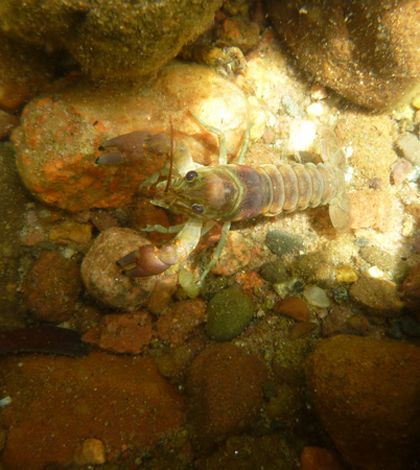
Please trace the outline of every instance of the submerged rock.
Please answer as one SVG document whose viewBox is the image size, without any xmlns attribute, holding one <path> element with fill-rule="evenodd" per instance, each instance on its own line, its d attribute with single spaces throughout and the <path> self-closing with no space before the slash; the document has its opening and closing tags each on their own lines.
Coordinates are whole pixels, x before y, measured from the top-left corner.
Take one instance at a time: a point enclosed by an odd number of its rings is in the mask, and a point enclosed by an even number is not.
<svg viewBox="0 0 420 470">
<path fill-rule="evenodd" d="M 95 164 L 97 157 L 105 153 L 98 150 L 100 145 L 112 138 L 138 131 L 169 134 L 171 121 L 174 129 L 174 138 L 186 146 L 196 162 L 207 165 L 218 160 L 218 138 L 207 131 L 190 115 L 192 111 L 206 123 L 222 130 L 226 137 L 228 155 L 235 155 L 239 149 L 248 123 L 247 101 L 243 92 L 232 83 L 206 67 L 190 64 L 172 63 L 163 69 L 156 80 L 148 84 L 138 79 L 133 82 L 108 82 L 94 83 L 85 78 L 72 76 L 57 82 L 48 91 L 31 101 L 24 109 L 22 123 L 13 133 L 17 157 L 17 165 L 21 178 L 29 190 L 40 200 L 67 210 L 80 211 L 96 208 L 113 208 L 132 201 L 141 183 L 162 168 L 167 157 L 143 150 L 144 141 L 130 142 L 134 146 L 135 162 L 121 164 Z"/>
<path fill-rule="evenodd" d="M 105 2 L 98 0 L 79 0 L 68 2 L 57 0 L 51 0 L 45 4 L 35 1 L 23 2 L 5 1 L 1 5 L 0 28 L 8 35 L 43 47 L 64 49 L 71 53 L 80 64 L 85 72 L 97 77 L 117 77 L 146 75 L 159 69 L 180 52 L 183 45 L 197 38 L 211 24 L 215 13 L 221 5 L 221 0 L 200 0 L 196 1 L 184 0 L 143 1 L 139 4 L 120 0 Z"/>
<path fill-rule="evenodd" d="M 410 345 L 342 335 L 323 341 L 308 359 L 306 373 L 317 414 L 342 455 L 351 467 L 387 470 L 400 470 L 408 468 L 416 468 L 420 464 L 419 443 L 420 433 L 420 348 Z"/>
<path fill-rule="evenodd" d="M 268 5 L 273 23 L 283 37 L 303 68 L 311 73 L 319 82 L 330 87 L 350 100 L 365 107 L 376 109 L 387 107 L 403 100 L 410 100 L 410 92 L 415 93 L 420 72 L 420 63 L 418 51 L 420 13 L 415 2 L 389 2 L 385 0 L 374 2 L 360 2 L 356 0 L 340 0 L 332 3 L 324 0 L 318 0 L 291 2 L 282 2 L 271 0 Z"/>
</svg>

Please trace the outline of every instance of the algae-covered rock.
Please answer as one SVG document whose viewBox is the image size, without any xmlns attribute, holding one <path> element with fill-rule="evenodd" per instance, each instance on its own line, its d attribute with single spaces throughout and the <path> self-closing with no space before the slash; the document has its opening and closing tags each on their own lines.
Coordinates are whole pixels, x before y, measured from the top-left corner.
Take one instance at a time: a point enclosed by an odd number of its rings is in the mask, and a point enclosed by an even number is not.
<svg viewBox="0 0 420 470">
<path fill-rule="evenodd" d="M 210 337 L 219 341 L 228 341 L 234 338 L 242 332 L 248 325 L 254 316 L 256 309 L 255 305 L 250 298 L 243 294 L 239 286 L 236 285 L 216 294 L 209 303 L 207 311 L 207 333 Z"/>
<path fill-rule="evenodd" d="M 84 71 L 94 76 L 113 77 L 143 75 L 157 70 L 179 53 L 184 45 L 198 37 L 211 23 L 215 13 L 221 5 L 222 0 L 174 0 L 131 2 L 120 0 L 105 2 L 101 0 L 74 0 L 64 2 L 60 0 L 17 2 L 13 0 L 7 0 L 0 5 L 0 28 L 9 35 L 22 40 L 44 46 L 62 48 L 70 52 L 81 65 Z"/>
</svg>

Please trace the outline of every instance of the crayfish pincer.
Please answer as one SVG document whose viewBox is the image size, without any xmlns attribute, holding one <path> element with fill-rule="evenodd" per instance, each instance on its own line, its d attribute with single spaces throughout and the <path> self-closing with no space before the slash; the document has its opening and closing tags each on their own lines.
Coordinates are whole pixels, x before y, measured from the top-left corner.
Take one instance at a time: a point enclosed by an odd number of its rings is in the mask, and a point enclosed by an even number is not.
<svg viewBox="0 0 420 470">
<path fill-rule="evenodd" d="M 322 163 L 316 164 L 285 163 L 260 165 L 256 167 L 242 165 L 249 138 L 245 138 L 239 157 L 239 164 L 227 164 L 226 141 L 221 131 L 204 123 L 201 119 L 193 115 L 196 120 L 208 131 L 216 135 L 219 140 L 219 166 L 203 167 L 194 162 L 190 153 L 184 146 L 163 134 L 149 135 L 139 132 L 118 137 L 103 144 L 102 148 L 112 152 L 99 157 L 97 163 L 117 164 L 123 161 L 136 161 L 135 152 L 147 150 L 160 154 L 170 155 L 170 162 L 146 181 L 150 185 L 156 184 L 158 194 L 151 202 L 156 205 L 188 216 L 186 224 L 168 229 L 156 225 L 150 229 L 161 231 L 178 232 L 172 240 L 160 247 L 146 245 L 120 259 L 117 264 L 124 269 L 123 274 L 134 277 L 145 277 L 162 273 L 170 267 L 187 259 L 198 243 L 201 236 L 216 224 L 222 223 L 222 234 L 211 261 L 200 277 L 202 281 L 219 257 L 232 222 L 248 219 L 261 214 L 269 217 L 288 212 L 329 204 L 329 213 L 332 224 L 338 230 L 346 229 L 349 224 L 349 198 L 346 192 L 344 174 L 346 158 L 332 129 L 323 126 L 319 131 Z"/>
</svg>

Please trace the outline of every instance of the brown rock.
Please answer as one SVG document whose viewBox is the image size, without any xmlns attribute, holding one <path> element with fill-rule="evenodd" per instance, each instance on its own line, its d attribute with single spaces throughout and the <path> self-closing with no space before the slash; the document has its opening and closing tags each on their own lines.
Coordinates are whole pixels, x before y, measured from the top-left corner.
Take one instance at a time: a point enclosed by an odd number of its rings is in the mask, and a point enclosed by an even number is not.
<svg viewBox="0 0 420 470">
<path fill-rule="evenodd" d="M 417 313 L 420 317 L 420 263 L 411 268 L 401 287 L 402 297 L 405 304 L 412 312 Z"/>
<path fill-rule="evenodd" d="M 307 70 L 320 82 L 360 105 L 374 109 L 387 107 L 403 100 L 410 100 L 410 92 L 415 92 L 420 72 L 420 61 L 418 53 L 420 13 L 415 2 L 395 2 L 391 4 L 385 0 L 374 2 L 360 2 L 356 0 L 339 0 L 333 3 L 322 0 L 312 0 L 308 2 L 280 2 L 272 0 L 268 4 L 272 21 L 298 59 L 302 67 Z"/>
<path fill-rule="evenodd" d="M 190 299 L 192 300 L 181 301 L 176 303 L 167 311 L 161 315 L 156 323 L 157 331 L 160 338 L 172 345 L 178 345 L 183 343 L 189 336 L 193 335 L 199 325 L 204 322 L 206 314 L 206 303 L 201 300 Z"/>
<path fill-rule="evenodd" d="M 30 46 L 15 42 L 0 32 L 0 103 L 2 107 L 10 110 L 14 110 L 25 103 L 39 92 L 41 88 L 47 85 L 53 78 L 53 68 L 46 56 L 40 50 Z"/>
<path fill-rule="evenodd" d="M 413 168 L 412 164 L 408 161 L 402 158 L 395 162 L 392 166 L 391 179 L 394 185 L 399 186 L 407 177 L 411 172 Z"/>
<path fill-rule="evenodd" d="M 286 315 L 291 317 L 298 321 L 309 321 L 310 318 L 309 311 L 304 301 L 296 297 L 291 296 L 284 299 L 282 299 L 276 302 L 274 309 L 275 313 Z"/>
<path fill-rule="evenodd" d="M 265 367 L 256 356 L 247 354 L 242 350 L 230 344 L 218 344 L 205 349 L 193 362 L 187 384 L 190 399 L 189 414 L 192 427 L 193 439 L 195 446 L 205 451 L 210 449 L 213 442 L 221 440 L 230 435 L 245 431 L 256 421 L 263 403 L 262 388 L 267 380 L 267 371 Z"/>
<path fill-rule="evenodd" d="M 341 460 L 338 454 L 335 450 L 312 446 L 305 446 L 300 456 L 301 470 L 344 470 L 344 466 L 342 465 Z"/>
<path fill-rule="evenodd" d="M 96 299 L 112 307 L 130 311 L 135 311 L 143 305 L 153 290 L 158 277 L 152 276 L 145 278 L 130 278 L 124 275 L 116 264 L 119 259 L 145 244 L 149 243 L 147 239 L 138 233 L 130 229 L 120 228 L 111 228 L 101 233 L 94 242 L 84 259 L 81 268 L 82 279 L 89 293 Z"/>
<path fill-rule="evenodd" d="M 322 320 L 321 328 L 323 336 L 330 336 L 334 334 L 346 332 L 347 330 L 347 325 L 346 323 L 352 314 L 352 313 L 348 308 L 341 306 L 335 305 L 329 312 L 327 316 Z"/>
<path fill-rule="evenodd" d="M 1 462 L 9 468 L 19 469 L 43 470 L 50 462 L 63 467 L 70 464 L 80 443 L 93 436 L 102 442 L 110 455 L 117 455 L 126 447 L 154 447 L 167 434 L 173 433 L 182 423 L 183 402 L 175 387 L 162 378 L 150 358 L 109 355 L 93 351 L 89 356 L 80 359 L 46 356 L 28 356 L 24 358 L 6 357 L 1 358 L 1 374 L 2 386 L 6 394 L 13 397 L 12 403 L 2 411 L 0 421 L 1 427 L 8 430 L 8 436 Z"/>
<path fill-rule="evenodd" d="M 58 323 L 69 320 L 73 313 L 77 299 L 82 289 L 79 267 L 75 263 L 64 258 L 54 252 L 48 252 L 44 251 L 41 255 L 37 263 L 31 270 L 23 287 L 24 296 L 26 305 L 36 319 L 47 322 Z"/>
<path fill-rule="evenodd" d="M 225 276 L 230 276 L 247 265 L 251 259 L 251 249 L 246 239 L 240 234 L 236 232 L 230 232 L 227 237 L 225 245 L 216 265 L 211 269 L 212 273 Z"/>
<path fill-rule="evenodd" d="M 19 117 L 15 115 L 11 114 L 0 109 L 0 139 L 4 139 L 6 137 L 10 135 L 11 131 L 19 125 L 20 121 Z"/>
<path fill-rule="evenodd" d="M 162 0 L 158 4 L 154 1 L 143 1 L 140 8 L 135 4 L 117 0 L 110 2 L 79 0 L 77 2 L 63 3 L 59 1 L 42 4 L 36 1 L 24 3 L 15 3 L 5 2 L 2 6 L 0 21 L 0 28 L 20 41 L 31 42 L 44 48 L 66 49 L 81 65 L 84 71 L 96 76 L 120 78 L 126 76 L 134 77 L 156 72 L 168 61 L 178 55 L 184 44 L 192 41 L 207 29 L 213 20 L 214 14 L 222 4 L 221 0 L 201 0 L 192 2 L 183 0 Z"/>
<path fill-rule="evenodd" d="M 419 444 L 420 433 L 420 348 L 410 345 L 342 335 L 322 341 L 317 349 L 308 359 L 306 372 L 317 414 L 343 457 L 349 463 L 351 468 L 368 468 L 374 470 L 400 470 L 417 467 L 420 463 Z"/>
<path fill-rule="evenodd" d="M 350 287 L 349 293 L 351 298 L 355 301 L 359 303 L 365 308 L 367 312 L 374 315 L 390 317 L 395 317 L 399 315 L 403 306 L 403 304 L 399 298 L 396 286 L 393 282 L 364 275 Z"/>
<path fill-rule="evenodd" d="M 151 316 L 146 312 L 136 312 L 127 314 L 110 314 L 103 317 L 98 328 L 91 330 L 82 337 L 84 341 L 95 343 L 103 349 L 119 353 L 138 354 L 142 352 L 150 343 L 154 335 L 151 320 Z"/>
</svg>

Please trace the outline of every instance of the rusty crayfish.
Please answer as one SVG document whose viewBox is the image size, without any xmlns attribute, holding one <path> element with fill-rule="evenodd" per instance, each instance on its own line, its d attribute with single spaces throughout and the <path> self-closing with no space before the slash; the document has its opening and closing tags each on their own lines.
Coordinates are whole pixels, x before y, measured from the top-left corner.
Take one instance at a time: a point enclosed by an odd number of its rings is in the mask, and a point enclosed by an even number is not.
<svg viewBox="0 0 420 470">
<path fill-rule="evenodd" d="M 275 216 L 283 212 L 290 212 L 329 204 L 329 213 L 332 224 L 338 230 L 346 229 L 349 224 L 349 198 L 346 192 L 344 175 L 346 157 L 332 128 L 323 127 L 319 130 L 320 150 L 323 163 L 315 164 L 285 163 L 260 165 L 255 168 L 241 164 L 249 144 L 246 136 L 239 155 L 239 164 L 227 164 L 226 139 L 221 131 L 204 123 L 201 119 L 192 115 L 208 132 L 215 134 L 219 141 L 219 166 L 204 167 L 194 162 L 190 153 L 182 144 L 163 134 L 152 134 L 141 131 L 130 133 L 105 142 L 100 149 L 110 151 L 97 159 L 98 164 L 116 164 L 124 162 L 135 162 L 139 152 L 147 151 L 170 155 L 172 161 L 146 181 L 150 186 L 163 177 L 167 180 L 157 183 L 158 196 L 151 202 L 156 205 L 188 216 L 186 223 L 181 226 L 172 227 L 168 230 L 156 225 L 147 229 L 178 233 L 171 241 L 160 247 L 146 245 L 118 260 L 117 264 L 124 269 L 123 273 L 131 277 L 145 277 L 160 274 L 171 266 L 186 260 L 197 245 L 201 236 L 217 223 L 223 224 L 221 237 L 209 265 L 201 275 L 201 282 L 216 262 L 225 242 L 231 223 L 260 215 Z"/>
</svg>

